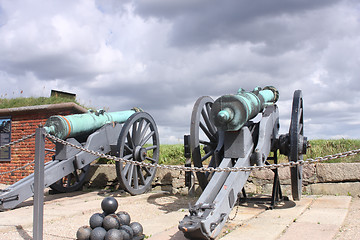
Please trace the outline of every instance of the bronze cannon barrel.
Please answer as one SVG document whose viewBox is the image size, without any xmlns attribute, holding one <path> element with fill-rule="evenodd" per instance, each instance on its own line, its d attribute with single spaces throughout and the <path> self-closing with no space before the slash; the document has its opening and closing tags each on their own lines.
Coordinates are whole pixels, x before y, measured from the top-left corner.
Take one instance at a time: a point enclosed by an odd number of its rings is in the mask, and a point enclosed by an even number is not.
<svg viewBox="0 0 360 240">
<path fill-rule="evenodd" d="M 44 127 L 47 132 L 61 139 L 63 139 L 91 134 L 106 124 L 112 122 L 123 123 L 133 114 L 138 111 L 137 107 L 136 109 L 129 110 L 109 113 L 102 110 L 94 111 L 89 111 L 88 113 L 63 116 L 59 115 L 51 116 L 46 122 Z"/>
<path fill-rule="evenodd" d="M 240 129 L 247 121 L 253 118 L 264 109 L 265 106 L 269 104 L 273 104 L 279 99 L 279 94 L 276 88 L 271 86 L 268 86 L 263 89 L 256 87 L 253 91 L 249 92 L 241 89 L 236 94 L 232 94 L 224 95 L 218 98 L 214 103 L 211 110 L 211 118 L 214 124 L 218 129 L 226 131 L 236 131 Z"/>
</svg>

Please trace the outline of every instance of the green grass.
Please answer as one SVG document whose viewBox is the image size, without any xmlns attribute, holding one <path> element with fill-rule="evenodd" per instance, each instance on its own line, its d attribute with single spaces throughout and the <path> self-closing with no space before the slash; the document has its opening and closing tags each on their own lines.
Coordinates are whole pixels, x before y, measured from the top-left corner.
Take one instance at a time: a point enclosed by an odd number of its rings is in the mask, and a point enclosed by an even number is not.
<svg viewBox="0 0 360 240">
<path fill-rule="evenodd" d="M 0 98 L 0 109 L 11 108 L 21 107 L 39 105 L 53 104 L 69 102 L 73 102 L 79 105 L 81 105 L 75 100 L 69 98 L 57 97 L 37 97 L 39 98 L 31 97 L 23 98 L 25 97 L 20 97 L 18 98 L 13 98 L 9 99 L 5 98 Z"/>
<path fill-rule="evenodd" d="M 174 144 L 176 145 L 161 145 L 160 147 L 159 164 L 174 165 L 182 165 L 184 164 L 186 159 L 185 160 L 184 153 L 184 149 L 183 145 L 179 144 Z"/>
<path fill-rule="evenodd" d="M 307 153 L 304 157 L 304 159 L 311 158 L 313 159 L 317 157 L 322 157 L 327 155 L 331 155 L 357 149 L 360 149 L 360 139 L 344 139 L 330 140 L 326 140 L 320 139 L 322 140 L 311 140 L 310 143 L 311 147 L 308 149 Z M 338 162 L 360 162 L 360 156 L 358 153 L 357 155 L 344 158 L 342 158 L 326 161 L 327 162 L 333 163 Z"/>
<path fill-rule="evenodd" d="M 360 149 L 360 139 L 355 140 L 351 139 L 339 139 L 335 140 L 313 140 L 309 141 L 311 147 L 307 150 L 307 154 L 303 156 L 304 161 L 309 158 L 323 157 L 329 155 L 345 152 L 351 150 Z M 169 165 L 183 165 L 185 162 L 184 152 L 183 145 L 179 144 L 174 145 L 160 145 L 160 156 L 159 163 Z M 358 155 L 326 161 L 326 162 L 330 163 L 341 162 L 360 162 L 360 155 Z M 287 156 L 281 155 L 279 157 L 279 162 L 288 162 Z"/>
</svg>

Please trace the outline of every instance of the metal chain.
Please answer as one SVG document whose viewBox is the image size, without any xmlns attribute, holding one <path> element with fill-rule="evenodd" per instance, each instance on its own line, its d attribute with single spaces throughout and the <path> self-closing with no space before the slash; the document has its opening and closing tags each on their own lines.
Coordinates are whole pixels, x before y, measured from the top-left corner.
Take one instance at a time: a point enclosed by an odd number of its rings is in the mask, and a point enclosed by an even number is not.
<svg viewBox="0 0 360 240">
<path fill-rule="evenodd" d="M 1 146 L 0 145 L 0 149 L 4 148 L 9 147 L 16 144 L 26 140 L 35 136 L 35 133 L 25 136 L 22 138 L 7 144 L 5 144 Z"/>
<path fill-rule="evenodd" d="M 232 221 L 237 217 L 238 212 L 240 205 L 240 198 L 239 194 L 236 202 L 236 204 L 235 202 L 236 208 L 235 213 L 233 217 L 230 217 L 230 214 L 228 217 L 227 222 Z"/>
<path fill-rule="evenodd" d="M 134 161 L 113 156 L 101 153 L 91 150 L 84 148 L 84 147 L 73 144 L 49 134 L 45 133 L 46 137 L 51 139 L 64 145 L 68 145 L 72 147 L 77 149 L 99 157 L 104 158 L 111 160 L 123 162 L 138 165 L 142 167 L 147 167 L 165 169 L 179 171 L 204 172 L 230 172 L 249 171 L 267 169 L 274 169 L 284 167 L 293 167 L 299 165 L 310 164 L 341 158 L 355 155 L 360 153 L 360 149 L 353 150 L 341 153 L 339 153 L 322 157 L 318 157 L 314 159 L 300 160 L 296 162 L 292 162 L 273 164 L 261 166 L 237 167 L 229 167 L 223 168 L 215 167 L 190 167 L 170 165 L 165 165 Z"/>
<path fill-rule="evenodd" d="M 165 165 L 134 161 L 113 156 L 101 153 L 73 144 L 49 134 L 45 133 L 46 137 L 51 139 L 64 145 L 68 145 L 72 147 L 77 149 L 99 157 L 109 159 L 114 161 L 118 161 L 138 165 L 144 167 L 152 167 L 171 170 L 180 171 L 203 172 L 230 172 L 249 171 L 267 169 L 272 169 L 284 167 L 293 167 L 297 165 L 311 164 L 331 160 L 351 156 L 355 155 L 360 153 L 360 149 L 353 150 L 341 153 L 339 153 L 322 157 L 318 157 L 314 159 L 300 160 L 296 162 L 292 162 L 273 164 L 261 166 L 237 167 L 216 168 L 212 167 L 190 167 L 170 165 Z M 33 133 L 20 139 L 10 143 L 0 146 L 0 149 L 8 147 L 16 144 L 26 140 L 35 136 L 35 133 Z M 33 164 L 33 161 L 21 167 L 7 172 L 0 173 L 0 175 L 8 174 L 12 172 L 26 167 L 29 165 Z"/>
<path fill-rule="evenodd" d="M 9 147 L 18 143 L 22 142 L 35 136 L 35 133 L 25 136 L 22 138 L 7 144 L 5 144 L 1 146 L 0 145 L 0 149 L 2 149 L 8 147 Z M 26 164 L 18 168 L 10 170 L 6 172 L 1 172 L 0 175 L 5 175 L 13 172 L 19 170 L 23 169 L 32 164 L 34 164 L 34 161 L 31 162 Z"/>
<path fill-rule="evenodd" d="M 28 163 L 21 167 L 14 169 L 11 170 L 6 172 L 1 172 L 0 175 L 3 175 L 11 173 L 15 171 L 23 169 L 30 165 L 34 164 L 34 161 L 33 161 L 29 163 Z"/>
</svg>

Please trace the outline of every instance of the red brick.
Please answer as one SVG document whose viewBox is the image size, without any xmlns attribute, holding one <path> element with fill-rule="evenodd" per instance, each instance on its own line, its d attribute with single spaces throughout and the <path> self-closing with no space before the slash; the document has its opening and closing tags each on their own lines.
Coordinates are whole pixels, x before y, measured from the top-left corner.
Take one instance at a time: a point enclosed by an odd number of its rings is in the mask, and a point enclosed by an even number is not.
<svg viewBox="0 0 360 240">
<path fill-rule="evenodd" d="M 50 116 L 55 115 L 68 115 L 74 113 L 69 110 L 64 110 L 60 112 L 48 111 L 41 111 L 41 113 L 27 114 L 16 114 L 16 116 L 11 116 L 12 120 L 11 135 L 11 141 L 15 141 L 24 137 L 25 136 L 35 133 L 36 127 L 37 129 L 40 124 L 44 125 L 46 121 Z M 33 137 L 15 145 L 11 147 L 11 161 L 4 162 L 0 162 L 0 172 L 6 172 L 23 166 L 34 160 L 35 148 L 35 137 Z M 0 175 L 0 183 L 8 184 L 12 184 L 18 181 L 27 176 L 33 172 L 33 166 L 29 166 L 24 169 L 18 170 L 10 174 Z M 46 140 L 45 148 L 53 149 L 54 145 L 50 140 Z M 51 154 L 47 155 L 45 160 L 46 162 L 51 160 Z"/>
</svg>

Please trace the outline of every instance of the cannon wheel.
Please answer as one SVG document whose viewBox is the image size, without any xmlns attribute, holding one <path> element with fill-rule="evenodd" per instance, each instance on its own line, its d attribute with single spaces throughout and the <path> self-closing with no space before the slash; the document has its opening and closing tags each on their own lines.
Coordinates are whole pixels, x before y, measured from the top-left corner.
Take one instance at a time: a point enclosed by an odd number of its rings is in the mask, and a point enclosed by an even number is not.
<svg viewBox="0 0 360 240">
<path fill-rule="evenodd" d="M 159 137 L 156 125 L 152 117 L 147 112 L 140 112 L 132 115 L 125 123 L 121 131 L 117 145 L 117 149 L 119 149 L 119 157 L 128 160 L 153 164 L 157 164 L 159 160 L 159 149 L 160 151 Z M 118 179 L 122 188 L 130 193 L 130 194 L 135 195 L 141 194 L 151 189 L 151 184 L 156 172 L 156 167 L 150 167 L 140 166 L 133 163 L 122 162 L 116 161 L 116 170 Z"/>
<path fill-rule="evenodd" d="M 306 146 L 304 150 L 303 147 L 304 136 L 303 113 L 303 101 L 302 94 L 301 90 L 296 90 L 294 93 L 291 120 L 290 128 L 289 132 L 290 138 L 290 147 L 289 162 L 296 162 L 303 159 L 303 155 L 302 154 L 306 148 Z M 291 185 L 293 200 L 300 200 L 302 192 L 302 165 L 297 165 L 290 168 L 291 178 Z"/>
<path fill-rule="evenodd" d="M 90 165 L 87 165 L 81 169 L 78 169 L 66 176 L 62 178 L 50 186 L 50 188 L 56 192 L 61 193 L 66 193 L 76 191 L 81 189 L 89 172 L 89 169 Z"/>
<path fill-rule="evenodd" d="M 194 105 L 191 118 L 190 133 L 190 141 L 191 155 L 193 163 L 195 167 L 203 167 L 203 162 L 207 160 L 211 156 L 209 167 L 217 167 L 222 159 L 221 153 L 218 161 L 215 158 L 215 151 L 218 145 L 219 139 L 217 130 L 213 123 L 210 120 L 210 114 L 212 106 L 214 101 L 211 97 L 203 96 L 198 99 Z M 200 172 L 196 172 L 200 187 L 204 190 L 210 179 L 213 176 L 207 172 L 206 173 Z"/>
</svg>

